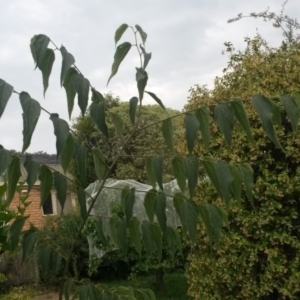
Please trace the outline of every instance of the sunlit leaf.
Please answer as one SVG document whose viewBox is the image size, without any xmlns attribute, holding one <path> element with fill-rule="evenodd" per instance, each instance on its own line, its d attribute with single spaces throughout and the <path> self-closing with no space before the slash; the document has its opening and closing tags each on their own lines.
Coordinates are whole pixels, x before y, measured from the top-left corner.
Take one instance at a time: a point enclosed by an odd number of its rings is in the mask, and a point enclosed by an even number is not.
<svg viewBox="0 0 300 300">
<path fill-rule="evenodd" d="M 13 88 L 10 84 L 6 83 L 4 80 L 0 79 L 0 119 L 4 111 L 8 101 L 12 94 L 14 89 Z"/>
<path fill-rule="evenodd" d="M 186 113 L 185 116 L 184 121 L 186 132 L 186 139 L 188 150 L 190 154 L 192 153 L 197 136 L 197 134 L 199 127 L 199 123 L 196 117 L 190 113 Z"/>
</svg>

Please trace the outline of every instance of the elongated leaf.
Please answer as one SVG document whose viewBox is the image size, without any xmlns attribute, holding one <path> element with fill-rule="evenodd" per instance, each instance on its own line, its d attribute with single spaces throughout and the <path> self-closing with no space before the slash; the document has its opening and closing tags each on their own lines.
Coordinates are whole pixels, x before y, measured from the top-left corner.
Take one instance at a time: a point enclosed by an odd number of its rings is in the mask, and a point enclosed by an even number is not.
<svg viewBox="0 0 300 300">
<path fill-rule="evenodd" d="M 231 144 L 233 127 L 234 127 L 234 112 L 232 108 L 229 103 L 220 103 L 215 107 L 214 112 L 215 121 L 225 138 L 225 140 L 228 146 L 232 145 Z"/>
<path fill-rule="evenodd" d="M 31 40 L 30 46 L 32 55 L 35 63 L 37 64 L 35 65 L 40 67 L 42 64 L 43 59 L 50 41 L 49 37 L 45 36 L 47 35 L 40 34 L 39 35 L 35 35 Z"/>
<path fill-rule="evenodd" d="M 28 187 L 28 194 L 36 182 L 38 178 L 38 176 L 40 172 L 40 164 L 33 160 L 32 157 L 33 156 L 26 155 L 26 160 L 25 158 L 24 166 L 27 172 L 27 176 L 26 180 Z"/>
<path fill-rule="evenodd" d="M 231 195 L 231 187 L 233 180 L 234 179 L 229 166 L 227 162 L 223 161 L 217 161 L 215 165 L 216 171 L 218 177 L 219 185 L 221 192 L 221 196 L 223 200 L 226 204 L 228 208 L 229 206 L 229 202 Z"/>
<path fill-rule="evenodd" d="M 23 145 L 22 152 L 26 152 L 24 151 L 29 147 L 33 133 L 40 115 L 41 108 L 39 103 L 35 100 L 31 98 L 29 94 L 25 92 L 21 92 L 19 98 L 20 98 L 20 102 L 23 110 Z"/>
<path fill-rule="evenodd" d="M 136 110 L 138 102 L 138 98 L 136 97 L 132 97 L 129 102 L 129 114 L 132 125 L 136 124 L 135 123 Z"/>
<path fill-rule="evenodd" d="M 97 235 L 98 237 L 101 241 L 104 246 L 107 246 L 107 241 L 106 237 L 104 233 L 103 224 L 103 220 L 99 218 L 98 218 L 95 226 L 96 228 Z"/>
<path fill-rule="evenodd" d="M 154 157 L 153 160 L 153 168 L 156 180 L 161 190 L 163 190 L 163 156 L 159 155 L 161 156 Z"/>
<path fill-rule="evenodd" d="M 70 54 L 64 46 L 61 46 L 60 50 L 62 55 L 62 64 L 60 80 L 61 86 L 62 86 L 66 76 L 70 68 L 75 62 L 75 60 L 72 54 Z"/>
<path fill-rule="evenodd" d="M 279 98 L 285 109 L 288 117 L 291 123 L 292 127 L 294 131 L 298 131 L 297 130 L 299 119 L 299 109 L 295 100 L 291 96 L 287 95 L 280 95 L 280 97 Z"/>
<path fill-rule="evenodd" d="M 188 186 L 190 194 L 191 199 L 192 198 L 195 188 L 196 187 L 198 182 L 199 168 L 199 163 L 198 158 L 196 155 L 190 154 L 192 155 L 187 155 L 184 160 L 185 169 L 186 173 L 186 177 L 188 181 Z"/>
<path fill-rule="evenodd" d="M 219 184 L 218 176 L 216 172 L 215 163 L 211 158 L 207 157 L 206 156 L 202 162 L 204 169 L 211 181 L 215 187 L 220 197 L 222 197 L 222 193 Z"/>
<path fill-rule="evenodd" d="M 70 134 L 67 139 L 65 143 L 64 147 L 60 155 L 61 163 L 63 169 L 65 173 L 66 173 L 70 164 L 71 160 L 73 156 L 74 150 L 74 140 L 71 134 Z"/>
<path fill-rule="evenodd" d="M 233 177 L 233 180 L 231 184 L 231 188 L 232 192 L 239 204 L 241 203 L 241 196 L 242 180 L 242 175 L 239 168 L 238 167 L 234 165 L 230 165 L 231 173 Z"/>
<path fill-rule="evenodd" d="M 47 89 L 49 85 L 49 78 L 52 70 L 53 64 L 55 60 L 55 54 L 53 50 L 51 49 L 46 49 L 43 59 L 40 65 L 38 66 L 42 73 L 44 90 L 44 98 Z"/>
<path fill-rule="evenodd" d="M 86 200 L 86 196 L 84 190 L 81 188 L 77 187 L 76 191 L 77 193 L 77 197 L 80 209 L 80 214 L 82 219 L 84 220 L 88 217 L 87 212 Z"/>
<path fill-rule="evenodd" d="M 142 239 L 144 246 L 146 250 L 147 256 L 149 257 L 153 254 L 155 247 L 154 239 L 153 238 L 153 234 L 152 223 L 151 223 L 148 221 L 143 221 L 141 228 L 142 228 Z"/>
<path fill-rule="evenodd" d="M 185 223 L 184 202 L 187 200 L 183 193 L 176 193 L 173 198 L 173 204 L 176 211 L 180 218 L 182 225 L 186 224 Z"/>
<path fill-rule="evenodd" d="M 50 115 L 50 119 L 53 123 L 54 129 L 54 133 L 56 137 L 56 141 L 57 159 L 65 147 L 65 145 L 67 140 L 70 134 L 69 130 L 69 126 L 67 122 L 65 120 L 61 119 L 60 119 L 58 114 L 52 114 Z"/>
<path fill-rule="evenodd" d="M 11 250 L 14 251 L 17 247 L 19 243 L 20 237 L 21 232 L 23 227 L 25 223 L 26 218 L 24 217 L 17 217 L 10 227 L 10 234 Z"/>
<path fill-rule="evenodd" d="M 160 263 L 162 259 L 162 232 L 161 228 L 158 223 L 154 223 L 153 225 L 152 223 L 152 227 L 153 239 L 155 244 L 158 257 L 158 262 Z"/>
<path fill-rule="evenodd" d="M 23 261 L 25 261 L 33 252 L 37 239 L 37 237 L 36 230 L 32 229 L 29 229 L 24 233 L 22 241 L 22 247 Z"/>
<path fill-rule="evenodd" d="M 75 159 L 77 164 L 78 170 L 79 179 L 80 179 L 82 185 L 85 186 L 86 180 L 86 164 L 87 152 L 86 148 L 83 144 L 75 143 Z"/>
<path fill-rule="evenodd" d="M 45 244 L 44 244 L 39 247 L 38 256 L 39 264 L 41 267 L 42 274 L 45 274 L 48 270 L 50 258 L 50 249 L 49 245 Z"/>
<path fill-rule="evenodd" d="M 109 221 L 110 231 L 110 235 L 115 246 L 117 247 L 119 246 L 116 230 L 116 225 L 119 219 L 116 215 L 112 215 L 112 216 Z"/>
<path fill-rule="evenodd" d="M 142 246 L 141 241 L 141 239 L 140 222 L 136 217 L 132 217 L 134 218 L 130 219 L 128 226 L 130 238 L 137 252 L 141 255 Z"/>
<path fill-rule="evenodd" d="M 243 102 L 239 100 L 238 100 L 236 101 L 231 102 L 231 106 L 234 112 L 234 114 L 236 118 L 241 125 L 247 135 L 248 139 L 253 142 L 253 138 L 252 133 L 250 128 L 250 124 L 244 107 Z"/>
<path fill-rule="evenodd" d="M 71 288 L 72 290 L 73 283 L 73 279 L 68 279 L 64 284 L 64 292 L 65 300 L 70 300 Z"/>
<path fill-rule="evenodd" d="M 82 113 L 82 117 L 85 114 L 88 103 L 89 93 L 90 85 L 89 80 L 85 78 L 82 74 L 78 74 L 73 77 L 73 84 L 74 88 L 78 95 L 78 104 Z"/>
<path fill-rule="evenodd" d="M 179 233 L 173 228 L 169 226 L 168 226 L 166 230 L 166 235 L 169 248 L 171 253 L 173 264 L 175 263 L 175 254 L 177 249 L 181 249 L 181 245 Z"/>
<path fill-rule="evenodd" d="M 207 204 L 207 208 L 210 216 L 210 225 L 212 229 L 213 233 L 213 240 L 216 245 L 218 245 L 220 237 L 223 224 L 223 215 L 219 207 L 213 204 Z"/>
<path fill-rule="evenodd" d="M 201 132 L 202 139 L 206 148 L 208 149 L 209 148 L 210 132 L 209 115 L 209 111 L 207 107 L 202 107 L 197 110 L 195 115 L 198 120 L 199 124 L 199 128 Z"/>
<path fill-rule="evenodd" d="M 69 118 L 71 119 L 72 112 L 74 107 L 74 100 L 76 95 L 76 91 L 73 84 L 74 79 L 78 74 L 77 70 L 75 68 L 71 67 L 70 67 L 67 72 L 63 82 L 63 86 L 66 92 L 67 98 L 68 108 Z"/>
<path fill-rule="evenodd" d="M 10 84 L 6 83 L 4 80 L 0 79 L 0 119 L 4 111 L 8 101 L 12 94 L 14 89 L 13 88 Z"/>
<path fill-rule="evenodd" d="M 154 93 L 147 91 L 144 92 L 148 94 L 158 103 L 156 104 L 158 104 L 165 110 L 166 110 L 165 107 L 162 102 Z"/>
<path fill-rule="evenodd" d="M 153 166 L 153 159 L 155 158 L 151 157 L 148 157 L 146 160 L 146 170 L 149 181 L 153 188 L 155 188 L 156 184 L 156 179 Z"/>
<path fill-rule="evenodd" d="M 9 166 L 7 172 L 8 183 L 7 194 L 7 201 L 9 204 L 12 200 L 14 196 L 16 190 L 17 184 L 21 175 L 20 163 L 20 159 L 18 156 L 12 155 L 12 158 Z"/>
<path fill-rule="evenodd" d="M 9 151 L 5 149 L 1 146 L 0 147 L 0 176 L 2 175 L 5 170 L 6 170 L 9 165 L 11 161 L 11 155 Z"/>
<path fill-rule="evenodd" d="M 143 57 L 143 69 L 145 70 L 148 64 L 151 59 L 152 55 L 152 53 L 146 53 L 146 52 L 143 46 L 140 45 L 141 51 L 142 49 Z"/>
<path fill-rule="evenodd" d="M 124 34 L 128 27 L 128 24 L 123 23 L 125 24 L 120 25 L 118 29 L 116 30 L 114 38 L 115 42 L 116 45 L 121 38 L 123 34 Z"/>
<path fill-rule="evenodd" d="M 130 193 L 127 193 L 124 199 L 125 209 L 125 216 L 127 223 L 127 225 L 132 217 L 133 213 L 133 208 L 135 201 L 135 188 L 131 188 L 129 192 Z"/>
<path fill-rule="evenodd" d="M 89 108 L 90 114 L 90 115 L 92 119 L 104 136 L 108 138 L 108 130 L 105 119 L 105 110 L 104 103 L 93 101 Z M 93 94 L 95 93 L 94 91 Z"/>
<path fill-rule="evenodd" d="M 274 111 L 275 113 L 274 107 L 276 107 L 276 105 L 267 98 L 261 95 L 255 95 L 251 97 L 251 101 L 253 106 L 262 122 L 263 128 L 266 134 L 269 138 L 275 145 L 278 148 L 283 150 L 283 149 L 278 139 L 277 134 L 275 130 L 273 122 L 274 122 Z"/>
<path fill-rule="evenodd" d="M 115 226 L 116 228 L 116 233 L 118 240 L 119 247 L 122 249 L 125 255 L 127 254 L 127 235 L 126 228 L 127 230 L 126 221 L 125 219 L 119 219 Z"/>
<path fill-rule="evenodd" d="M 148 75 L 146 71 L 144 69 L 140 68 L 136 68 L 137 71 L 136 76 L 137 86 L 139 94 L 139 100 L 142 101 L 144 95 L 144 91 L 147 84 L 148 79 Z"/>
<path fill-rule="evenodd" d="M 111 79 L 118 71 L 120 65 L 123 60 L 124 59 L 131 48 L 131 43 L 127 42 L 124 42 L 117 47 L 114 57 L 114 61 L 112 65 L 111 72 L 111 74 L 108 80 L 107 85 L 108 85 Z"/>
<path fill-rule="evenodd" d="M 245 190 L 246 196 L 251 204 L 253 205 L 253 199 L 252 192 L 254 184 L 253 171 L 249 164 L 244 163 L 246 164 L 241 164 L 238 166 L 241 172 L 243 177 L 243 181 L 245 186 Z"/>
<path fill-rule="evenodd" d="M 186 188 L 186 177 L 185 162 L 184 164 L 185 159 L 182 157 L 174 157 L 172 161 L 173 172 L 175 177 L 177 181 L 177 183 L 181 191 L 184 193 Z"/>
<path fill-rule="evenodd" d="M 106 169 L 105 160 L 103 155 L 99 149 L 93 149 L 93 157 L 95 169 L 96 174 L 99 181 L 103 179 L 105 174 Z"/>
<path fill-rule="evenodd" d="M 173 135 L 173 131 L 172 120 L 170 119 L 164 119 L 162 123 L 162 130 L 163 136 L 167 145 L 170 150 L 174 153 L 174 146 Z"/>
<path fill-rule="evenodd" d="M 155 199 L 154 206 L 154 211 L 158 221 L 161 227 L 163 232 L 165 232 L 166 228 L 167 219 L 166 214 L 166 195 L 162 192 L 158 192 Z"/>
<path fill-rule="evenodd" d="M 190 154 L 192 153 L 197 136 L 197 134 L 199 127 L 199 123 L 196 117 L 193 115 L 189 113 L 186 113 L 185 116 L 184 121 L 186 132 L 186 139 L 188 150 Z"/>
<path fill-rule="evenodd" d="M 139 33 L 141 37 L 143 44 L 144 45 L 145 45 L 147 37 L 147 35 L 139 25 L 135 25 L 135 27 Z"/>
<path fill-rule="evenodd" d="M 187 229 L 190 238 L 193 242 L 195 240 L 197 229 L 198 216 L 199 212 L 198 208 L 194 201 L 190 200 L 186 200 L 183 204 L 184 222 L 184 224 Z"/>
<path fill-rule="evenodd" d="M 67 180 L 65 176 L 64 176 L 60 173 L 55 171 L 53 174 L 54 180 L 54 186 L 57 192 L 57 199 L 59 202 L 63 211 L 64 207 L 67 195 Z"/>
<path fill-rule="evenodd" d="M 146 194 L 144 200 L 144 205 L 148 218 L 150 222 L 153 222 L 154 218 L 154 206 L 155 200 L 157 196 L 157 191 L 154 189 L 150 189 Z"/>
<path fill-rule="evenodd" d="M 114 125 L 117 133 L 121 138 L 123 134 L 123 122 L 121 118 L 118 114 L 114 113 L 110 113 L 110 115 L 112 119 Z"/>
<path fill-rule="evenodd" d="M 53 175 L 51 171 L 47 166 L 43 165 L 42 164 L 40 171 L 39 180 L 40 178 L 40 190 L 41 204 L 39 205 L 43 206 L 47 199 L 50 194 L 51 190 L 53 186 Z"/>
</svg>

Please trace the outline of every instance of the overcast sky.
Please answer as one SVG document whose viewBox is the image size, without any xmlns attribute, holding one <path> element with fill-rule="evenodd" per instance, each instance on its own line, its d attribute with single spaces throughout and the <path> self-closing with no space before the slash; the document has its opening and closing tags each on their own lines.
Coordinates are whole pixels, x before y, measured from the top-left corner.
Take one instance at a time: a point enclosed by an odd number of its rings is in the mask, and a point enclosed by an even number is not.
<svg viewBox="0 0 300 300">
<path fill-rule="evenodd" d="M 67 119 L 67 103 L 64 89 L 60 88 L 59 79 L 61 60 L 60 52 L 56 52 L 56 58 L 50 79 L 50 84 L 45 99 L 43 98 L 42 77 L 39 70 L 34 71 L 34 66 L 29 47 L 30 40 L 33 35 L 42 33 L 47 35 L 59 46 L 63 44 L 76 60 L 76 64 L 84 75 L 102 93 L 110 91 L 125 101 L 137 95 L 135 77 L 135 67 L 140 65 L 136 51 L 130 52 L 107 88 L 106 83 L 110 73 L 114 52 L 114 34 L 119 25 L 126 23 L 132 25 L 139 24 L 148 35 L 146 47 L 147 52 L 152 52 L 152 59 L 147 67 L 149 76 L 147 90 L 154 92 L 160 97 L 166 106 L 181 110 L 189 95 L 188 90 L 195 84 L 213 86 L 214 77 L 220 75 L 228 59 L 222 52 L 226 41 L 232 41 L 237 49 L 244 49 L 244 36 L 254 37 L 257 29 L 273 45 L 278 45 L 282 38 L 281 32 L 273 28 L 271 24 L 257 20 L 247 19 L 228 25 L 227 20 L 241 12 L 246 13 L 263 11 L 269 6 L 272 11 L 280 12 L 283 0 L 254 0 L 250 1 L 242 0 L 108 0 L 0 0 L 0 78 L 13 85 L 17 92 L 26 91 L 45 108 L 52 112 L 58 112 L 62 118 Z M 22 147 L 22 113 L 18 96 L 13 94 L 0 121 L 0 142 L 5 148 L 20 151 Z M 55 140 L 52 123 L 46 114 L 42 112 L 28 152 L 44 151 L 55 154 Z M 285 10 L 291 17 L 296 17 L 299 10 L 299 0 L 290 0 Z M 129 30 L 121 40 L 133 42 L 133 37 Z M 151 99 L 145 96 L 145 103 L 153 103 Z M 77 116 L 80 110 L 76 108 L 72 116 Z"/>
</svg>

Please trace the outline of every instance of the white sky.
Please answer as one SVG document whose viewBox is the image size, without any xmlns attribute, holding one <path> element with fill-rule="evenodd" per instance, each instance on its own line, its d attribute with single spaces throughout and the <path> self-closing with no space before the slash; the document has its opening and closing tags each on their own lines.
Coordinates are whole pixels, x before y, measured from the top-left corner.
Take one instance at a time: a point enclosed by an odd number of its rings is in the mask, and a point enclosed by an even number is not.
<svg viewBox="0 0 300 300">
<path fill-rule="evenodd" d="M 147 90 L 154 92 L 163 101 L 166 106 L 180 110 L 187 101 L 188 91 L 194 84 L 213 86 L 214 77 L 220 75 L 229 58 L 221 54 L 224 49 L 224 42 L 231 41 L 237 49 L 244 49 L 244 36 L 254 37 L 257 28 L 272 46 L 279 45 L 283 35 L 269 24 L 259 20 L 247 19 L 229 25 L 226 21 L 241 12 L 246 15 L 251 12 L 260 12 L 268 7 L 279 14 L 283 0 L 202 0 L 104 0 L 100 1 L 92 0 L 0 0 L 0 78 L 13 85 L 17 92 L 26 91 L 45 108 L 54 113 L 59 113 L 61 118 L 68 119 L 65 90 L 60 88 L 59 79 L 61 60 L 60 52 L 56 52 L 56 58 L 50 79 L 50 83 L 45 100 L 43 96 L 42 78 L 40 70 L 35 70 L 29 47 L 30 40 L 33 35 L 41 33 L 48 35 L 58 46 L 62 44 L 75 56 L 76 64 L 82 72 L 99 91 L 103 93 L 110 91 L 125 101 L 137 95 L 135 76 L 135 67 L 140 65 L 136 51 L 130 51 L 107 89 L 106 83 L 110 73 L 114 52 L 114 32 L 123 22 L 132 25 L 139 24 L 148 35 L 146 47 L 147 52 L 152 52 L 152 59 L 147 68 L 149 77 Z M 0 121 L 0 142 L 5 148 L 20 151 L 22 147 L 22 112 L 17 94 L 12 96 Z M 46 114 L 42 112 L 28 152 L 44 151 L 55 154 L 55 139 L 52 122 Z M 297 18 L 298 0 L 290 0 L 286 8 L 286 14 Z M 133 42 L 133 37 L 129 30 L 121 40 Z M 149 96 L 145 96 L 145 103 L 153 103 Z M 72 117 L 79 114 L 77 106 Z"/>
</svg>

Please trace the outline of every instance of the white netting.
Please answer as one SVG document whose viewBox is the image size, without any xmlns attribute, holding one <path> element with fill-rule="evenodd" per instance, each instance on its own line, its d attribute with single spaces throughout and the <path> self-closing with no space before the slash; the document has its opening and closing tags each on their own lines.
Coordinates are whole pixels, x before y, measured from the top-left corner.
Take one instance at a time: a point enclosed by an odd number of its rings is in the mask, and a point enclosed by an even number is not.
<svg viewBox="0 0 300 300">
<path fill-rule="evenodd" d="M 111 215 L 111 205 L 121 201 L 121 192 L 124 187 L 127 186 L 136 190 L 135 197 L 135 201 L 133 209 L 133 216 L 135 216 L 141 221 L 148 220 L 144 206 L 144 199 L 146 192 L 150 190 L 152 186 L 140 183 L 134 180 L 121 180 L 107 179 L 107 180 L 103 189 L 98 197 L 96 202 L 92 209 L 91 214 L 99 217 L 104 216 L 106 217 Z M 170 182 L 163 185 L 165 194 L 167 195 L 167 206 L 166 208 L 167 222 L 169 226 L 175 227 L 181 223 L 178 216 L 174 209 L 172 196 L 180 191 L 178 186 L 176 180 Z M 105 254 L 105 251 L 96 248 L 92 237 L 88 237 L 90 257 L 95 255 L 99 258 Z M 96 181 L 88 186 L 85 191 L 93 197 L 96 195 L 102 182 Z M 104 221 L 104 229 L 107 233 L 109 230 L 109 225 L 107 217 Z M 87 208 L 88 210 L 91 203 L 91 198 L 87 198 Z"/>
</svg>

